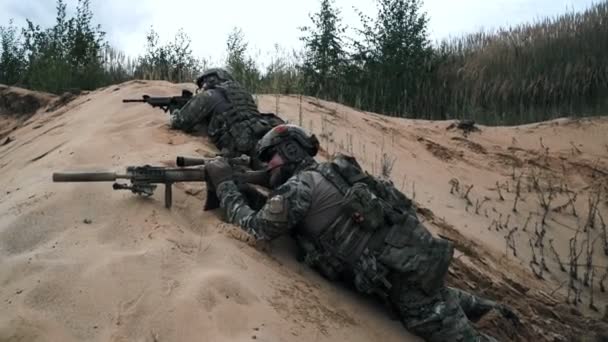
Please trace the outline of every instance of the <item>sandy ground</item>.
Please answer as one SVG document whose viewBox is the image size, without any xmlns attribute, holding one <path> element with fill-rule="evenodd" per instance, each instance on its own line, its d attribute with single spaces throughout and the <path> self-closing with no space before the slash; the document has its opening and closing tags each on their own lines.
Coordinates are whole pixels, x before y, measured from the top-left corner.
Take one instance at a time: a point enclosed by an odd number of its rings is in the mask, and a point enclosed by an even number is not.
<svg viewBox="0 0 608 342">
<path fill-rule="evenodd" d="M 178 93 L 184 85 L 134 81 L 85 94 L 49 112 L 44 108 L 0 140 L 0 341 L 417 341 L 375 301 L 360 296 L 339 284 L 331 284 L 296 261 L 292 242 L 285 237 L 267 246 L 253 246 L 239 229 L 221 222 L 218 212 L 203 212 L 204 184 L 186 182 L 175 186 L 172 210 L 164 209 L 162 191 L 147 199 L 111 189 L 111 183 L 51 183 L 51 172 L 65 170 L 123 170 L 127 165 L 169 165 L 176 155 L 211 155 L 216 150 L 204 139 L 168 130 L 166 113 L 143 104 L 122 104 L 121 98 L 137 98 L 143 93 L 162 96 Z M 491 315 L 476 325 L 503 340 L 580 340 L 605 328 L 600 323 L 608 297 L 600 291 L 600 281 L 607 268 L 601 217 L 608 219 L 608 119 L 562 120 L 516 127 L 486 127 L 465 137 L 460 130 L 447 129 L 450 122 L 415 121 L 385 117 L 306 97 L 259 96 L 260 108 L 306 127 L 319 135 L 323 149 L 320 159 L 340 151 L 353 153 L 371 173 L 380 174 L 383 165 L 394 163 L 390 176 L 398 187 L 418 202 L 420 216 L 435 233 L 454 240 L 458 249 L 449 280 L 451 284 L 509 303 L 522 315 L 521 327 Z M 569 273 L 561 271 L 549 245 L 553 245 L 564 267 L 570 270 L 569 240 L 575 236 L 578 271 L 573 287 L 582 289 L 579 303 L 567 304 Z M 593 287 L 583 286 L 588 255 L 592 256 Z M 601 188 L 596 212 L 589 216 L 589 200 Z M 597 311 L 590 309 L 591 287 Z M 585 229 L 589 217 L 593 217 L 594 227 Z"/>
</svg>

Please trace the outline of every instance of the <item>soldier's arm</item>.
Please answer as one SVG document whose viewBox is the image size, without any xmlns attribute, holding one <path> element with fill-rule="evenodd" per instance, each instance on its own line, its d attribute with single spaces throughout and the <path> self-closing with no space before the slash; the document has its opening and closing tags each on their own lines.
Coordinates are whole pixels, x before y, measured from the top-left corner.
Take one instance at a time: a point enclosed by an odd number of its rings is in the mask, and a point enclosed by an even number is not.
<svg viewBox="0 0 608 342">
<path fill-rule="evenodd" d="M 201 123 L 208 118 L 215 108 L 222 100 L 221 95 L 215 90 L 207 90 L 196 95 L 180 109 L 172 111 L 171 114 L 170 123 L 172 128 L 188 131 L 193 129 L 195 125 Z"/>
<path fill-rule="evenodd" d="M 284 184 L 275 190 L 264 206 L 258 211 L 253 210 L 247 203 L 244 197 L 239 191 L 235 183 L 231 181 L 226 181 L 219 185 L 216 191 L 219 198 L 221 207 L 225 210 L 228 221 L 234 224 L 238 224 L 242 229 L 253 235 L 258 239 L 271 240 L 288 232 L 303 220 L 311 205 L 312 195 L 312 181 L 306 174 L 301 174 L 291 178 Z"/>
</svg>

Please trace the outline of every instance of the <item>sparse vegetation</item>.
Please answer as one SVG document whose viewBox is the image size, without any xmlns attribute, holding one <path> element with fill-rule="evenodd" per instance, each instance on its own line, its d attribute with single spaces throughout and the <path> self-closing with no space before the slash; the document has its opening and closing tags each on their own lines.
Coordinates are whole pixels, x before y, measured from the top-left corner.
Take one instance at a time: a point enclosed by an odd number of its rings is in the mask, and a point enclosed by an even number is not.
<svg viewBox="0 0 608 342">
<path fill-rule="evenodd" d="M 383 153 L 381 161 L 381 176 L 386 179 L 390 179 L 390 176 L 392 172 L 394 165 L 396 161 L 396 157 L 389 156 L 387 153 Z"/>
<path fill-rule="evenodd" d="M 228 36 L 226 64 L 244 85 L 255 92 L 281 94 L 302 93 L 393 116 L 432 119 L 472 118 L 483 124 L 514 124 L 538 121 L 565 115 L 580 116 L 603 114 L 608 108 L 608 71 L 603 65 L 608 49 L 608 26 L 601 24 L 608 14 L 608 2 L 601 2 L 584 11 L 491 32 L 481 32 L 430 44 L 427 31 L 428 16 L 421 9 L 422 0 L 377 0 L 377 14 L 372 17 L 362 14 L 360 27 L 355 28 L 356 36 L 346 37 L 347 27 L 342 24 L 340 11 L 331 0 L 320 0 L 319 11 L 310 15 L 312 25 L 302 28 L 304 52 L 284 51 L 277 45 L 269 66 L 262 71 L 256 59 L 249 55 L 244 33 L 237 28 Z M 192 56 L 189 35 L 179 30 L 173 42 L 161 46 L 153 29 L 146 36 L 147 46 L 144 56 L 130 58 L 110 47 L 100 26 L 94 26 L 88 0 L 79 0 L 77 14 L 67 19 L 64 0 L 57 0 L 57 20 L 54 26 L 44 29 L 29 21 L 21 36 L 11 21 L 0 29 L 0 82 L 59 93 L 71 88 L 89 89 L 133 78 L 162 79 L 179 82 L 189 81 L 206 66 L 205 60 Z M 572 143 L 572 154 L 578 154 L 580 149 Z"/>
</svg>

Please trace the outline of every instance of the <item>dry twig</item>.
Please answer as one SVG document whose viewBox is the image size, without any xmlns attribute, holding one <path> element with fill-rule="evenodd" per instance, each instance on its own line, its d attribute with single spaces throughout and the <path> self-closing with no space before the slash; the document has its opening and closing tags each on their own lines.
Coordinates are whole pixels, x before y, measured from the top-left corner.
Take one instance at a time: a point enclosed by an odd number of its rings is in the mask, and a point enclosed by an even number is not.
<svg viewBox="0 0 608 342">
<path fill-rule="evenodd" d="M 608 267 L 607 267 L 605 272 L 603 276 L 602 277 L 599 282 L 600 290 L 602 293 L 606 292 L 605 285 L 604 287 L 604 282 L 608 277 Z"/>
<path fill-rule="evenodd" d="M 536 253 L 534 249 L 534 245 L 531 238 L 530 240 L 529 238 L 529 243 L 532 253 L 532 257 L 531 264 L 538 265 L 537 259 L 536 257 Z"/>
<path fill-rule="evenodd" d="M 590 293 L 589 308 L 594 311 L 598 312 L 599 311 L 597 307 L 594 304 L 594 288 L 593 283 L 595 272 L 594 268 L 592 268 L 591 273 L 590 280 L 591 284 L 590 289 Z"/>
<path fill-rule="evenodd" d="M 565 185 L 565 191 L 566 195 L 568 198 L 568 202 L 563 205 L 558 207 L 554 209 L 553 210 L 557 212 L 561 212 L 561 210 L 566 208 L 570 206 L 572 210 L 572 214 L 574 217 L 578 217 L 575 206 L 575 203 L 577 199 L 577 193 L 573 192 L 569 190 L 567 185 Z"/>
<path fill-rule="evenodd" d="M 523 175 L 523 171 L 517 179 L 516 187 L 515 192 L 516 190 L 516 196 L 514 200 L 514 204 L 512 210 L 513 212 L 517 212 L 517 205 L 518 201 L 521 196 L 521 179 Z"/>
<path fill-rule="evenodd" d="M 451 186 L 450 190 L 450 194 L 452 194 L 459 193 L 460 191 L 459 184 L 460 186 L 458 179 L 454 178 L 452 178 L 449 182 L 450 186 Z"/>
<path fill-rule="evenodd" d="M 607 257 L 608 255 L 608 238 L 607 233 L 606 224 L 600 212 L 598 210 L 597 215 L 600 220 L 602 230 L 603 246 L 604 253 Z"/>
<path fill-rule="evenodd" d="M 491 231 L 491 228 L 496 224 L 496 220 L 492 220 L 492 221 L 488 227 L 488 231 Z"/>
<path fill-rule="evenodd" d="M 474 184 L 471 184 L 467 189 L 464 195 L 463 196 L 464 200 L 465 198 L 467 202 L 471 207 L 473 204 L 469 197 L 469 194 L 471 190 L 474 186 Z"/>
<path fill-rule="evenodd" d="M 572 141 L 570 141 L 570 145 L 572 146 L 572 150 L 573 154 L 572 152 L 573 156 L 575 154 L 580 154 L 583 152 L 579 149 L 578 149 Z"/>
<path fill-rule="evenodd" d="M 532 215 L 532 213 L 529 213 L 529 215 L 526 220 L 523 226 L 522 231 L 526 231 L 527 227 Z"/>
<path fill-rule="evenodd" d="M 589 228 L 594 229 L 595 227 L 595 217 L 597 213 L 597 209 L 600 201 L 601 195 L 601 188 L 595 192 L 595 196 L 590 195 L 588 199 L 589 207 L 587 218 L 587 221 L 585 225 L 585 231 Z"/>
<path fill-rule="evenodd" d="M 496 183 L 496 189 L 498 193 L 499 197 L 500 202 L 505 200 L 501 192 L 501 187 L 498 181 Z"/>
<path fill-rule="evenodd" d="M 479 215 L 479 211 L 485 202 L 489 201 L 491 199 L 487 197 L 484 197 L 484 198 L 480 203 L 478 198 L 476 201 L 475 206 L 475 214 Z"/>
<path fill-rule="evenodd" d="M 549 244 L 551 251 L 552 251 L 557 262 L 561 271 L 563 272 L 567 272 L 562 262 L 558 253 L 554 247 L 552 241 L 553 243 L 553 239 L 549 239 Z"/>
<path fill-rule="evenodd" d="M 397 158 L 395 157 L 390 157 L 387 153 L 383 153 L 381 161 L 381 173 L 382 177 L 386 179 L 390 179 L 390 176 Z"/>
<path fill-rule="evenodd" d="M 509 256 L 508 255 L 508 249 L 511 249 L 514 257 L 517 257 L 516 244 L 515 245 L 514 233 L 517 232 L 518 228 L 514 227 L 515 228 L 511 229 L 505 237 L 506 242 L 506 246 L 505 255 Z"/>
<path fill-rule="evenodd" d="M 569 253 L 570 273 L 570 277 L 578 281 L 578 259 L 582 252 L 582 247 L 580 253 L 577 252 L 577 241 L 578 235 L 580 231 L 580 227 L 575 233 L 574 237 L 569 240 Z"/>
<path fill-rule="evenodd" d="M 599 236 L 591 242 L 590 241 L 591 236 L 590 235 L 590 230 L 588 230 L 587 234 L 586 246 L 587 244 L 586 252 L 587 250 L 586 258 L 586 262 L 585 264 L 586 268 L 585 273 L 583 279 L 583 285 L 587 288 L 590 284 L 592 285 L 593 280 L 589 281 L 592 276 L 593 270 L 594 269 L 593 265 L 593 261 L 594 247 L 597 240 Z"/>
<path fill-rule="evenodd" d="M 499 216 L 496 226 L 496 231 L 498 231 L 502 229 L 502 213 L 500 213 Z"/>
</svg>

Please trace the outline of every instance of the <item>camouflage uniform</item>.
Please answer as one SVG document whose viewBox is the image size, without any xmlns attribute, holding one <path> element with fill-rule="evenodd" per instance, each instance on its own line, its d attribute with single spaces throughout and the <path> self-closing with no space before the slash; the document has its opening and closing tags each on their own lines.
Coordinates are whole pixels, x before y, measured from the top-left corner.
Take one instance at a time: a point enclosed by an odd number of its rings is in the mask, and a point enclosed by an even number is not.
<svg viewBox="0 0 608 342">
<path fill-rule="evenodd" d="M 300 165 L 292 177 L 275 189 L 264 206 L 256 211 L 249 206 L 233 181 L 224 181 L 217 186 L 217 193 L 229 221 L 240 226 L 258 239 L 270 240 L 288 233 L 295 237 L 303 251 L 303 260 L 331 280 L 341 279 L 353 283 L 359 292 L 377 295 L 388 303 L 398 314 L 407 329 L 429 341 L 495 341 L 491 337 L 485 336 L 474 329 L 467 317 L 478 317 L 498 305 L 494 302 L 482 299 L 462 291 L 444 286 L 444 278 L 452 256 L 453 248 L 450 242 L 435 238 L 420 224 L 408 200 L 403 201 L 407 205 L 404 224 L 387 228 L 383 222 L 378 229 L 366 229 L 371 225 L 375 225 L 373 215 L 369 215 L 371 220 L 358 222 L 358 228 L 354 230 L 352 220 L 343 224 L 344 202 L 353 197 L 352 193 L 343 194 L 338 183 L 340 177 L 330 163 L 318 164 L 311 158 Z M 371 201 L 364 206 L 374 207 Z"/>
<path fill-rule="evenodd" d="M 212 142 L 229 157 L 244 154 L 252 156 L 257 142 L 260 138 L 274 126 L 282 122 L 279 118 L 271 114 L 260 114 L 251 95 L 246 91 L 235 81 L 225 81 L 196 95 L 180 109 L 173 110 L 171 114 L 171 127 L 189 132 L 198 131 L 209 136 Z"/>
</svg>

